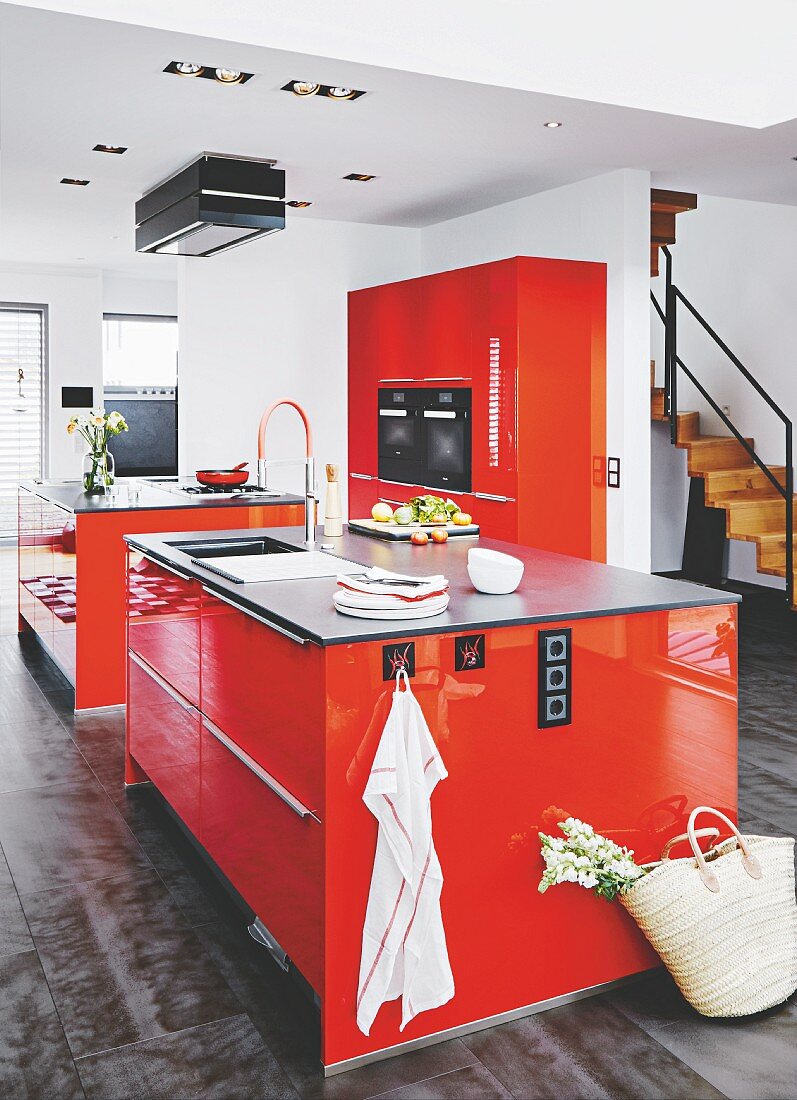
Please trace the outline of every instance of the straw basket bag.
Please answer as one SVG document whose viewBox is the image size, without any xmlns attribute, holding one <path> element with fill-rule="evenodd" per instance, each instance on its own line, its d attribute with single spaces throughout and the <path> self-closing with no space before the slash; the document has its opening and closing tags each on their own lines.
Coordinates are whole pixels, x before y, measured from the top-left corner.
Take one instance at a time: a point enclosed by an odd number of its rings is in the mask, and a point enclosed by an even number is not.
<svg viewBox="0 0 797 1100">
<path fill-rule="evenodd" d="M 760 836 L 742 836 L 725 814 L 708 807 L 697 807 L 690 815 L 686 834 L 669 842 L 660 862 L 619 899 L 663 960 L 687 1001 L 701 1014 L 715 1018 L 753 1014 L 783 1002 L 797 987 L 797 911 L 793 857 L 794 839 Z M 703 855 L 697 841 L 697 836 L 719 835 L 716 829 L 695 830 L 695 821 L 699 814 L 711 814 L 721 819 L 735 835 Z M 694 857 L 669 859 L 669 850 L 676 841 L 688 839 Z"/>
</svg>

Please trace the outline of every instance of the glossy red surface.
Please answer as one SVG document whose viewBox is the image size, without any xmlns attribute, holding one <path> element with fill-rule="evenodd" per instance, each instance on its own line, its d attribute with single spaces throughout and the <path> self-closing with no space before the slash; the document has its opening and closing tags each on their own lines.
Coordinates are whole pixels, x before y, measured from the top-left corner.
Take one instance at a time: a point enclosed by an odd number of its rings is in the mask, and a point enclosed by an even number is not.
<svg viewBox="0 0 797 1100">
<path fill-rule="evenodd" d="M 475 497 L 469 508 L 486 535 L 599 560 L 606 560 L 605 479 L 593 479 L 593 459 L 605 463 L 605 265 L 521 257 L 358 291 L 349 295 L 349 470 L 355 473 L 377 476 L 377 391 L 380 384 L 473 386 L 472 492 L 510 498 L 502 507 Z M 350 481 L 349 517 L 367 517 L 375 500 L 371 483 Z M 379 495 L 395 501 L 413 495 L 413 486 L 381 490 Z"/>
<path fill-rule="evenodd" d="M 143 770 L 195 835 L 199 835 L 200 823 L 200 732 L 198 712 L 177 701 L 143 668 L 131 660 L 129 670 L 129 700 L 127 710 L 127 752 Z"/>
<path fill-rule="evenodd" d="M 332 647 L 327 653 L 326 894 L 326 994 L 323 1006 L 324 1063 L 333 1063 L 644 970 L 658 962 L 636 926 L 619 905 L 609 905 L 577 886 L 560 886 L 541 896 L 536 889 L 542 870 L 537 831 L 555 832 L 557 819 L 575 815 L 635 850 L 639 861 L 657 858 L 665 839 L 684 830 L 690 808 L 706 801 L 736 816 L 736 735 L 735 608 L 718 607 L 675 613 L 662 612 L 570 622 L 573 642 L 573 723 L 546 731 L 537 730 L 536 627 L 519 627 L 487 632 L 485 669 L 453 674 L 453 635 L 417 637 L 414 688 L 449 772 L 432 797 L 435 842 L 445 877 L 441 904 L 457 994 L 447 1006 L 421 1014 L 401 1033 L 398 1001 L 382 1007 L 368 1039 L 356 1028 L 355 1007 L 362 928 L 374 854 L 376 823 L 360 800 L 387 709 L 391 687 L 381 682 L 381 644 Z M 704 657 L 693 665 L 680 658 L 684 628 L 705 634 Z M 729 659 L 716 664 L 718 645 Z"/>
<path fill-rule="evenodd" d="M 201 711 L 282 784 L 320 817 L 319 809 L 323 804 L 324 746 L 323 652 L 314 645 L 300 646 L 225 603 L 203 592 L 202 607 Z"/>
<path fill-rule="evenodd" d="M 73 678 L 75 670 L 76 602 L 75 552 L 69 534 L 65 537 L 64 528 L 71 518 L 70 513 L 24 490 L 20 490 L 18 520 L 18 604 L 21 629 L 33 629 L 64 672 Z"/>
</svg>

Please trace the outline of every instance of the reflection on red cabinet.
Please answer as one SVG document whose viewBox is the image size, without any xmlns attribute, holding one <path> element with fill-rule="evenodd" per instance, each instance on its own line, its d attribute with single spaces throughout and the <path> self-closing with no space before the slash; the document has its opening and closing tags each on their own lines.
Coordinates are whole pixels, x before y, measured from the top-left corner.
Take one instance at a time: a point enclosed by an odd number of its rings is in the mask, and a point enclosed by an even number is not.
<svg viewBox="0 0 797 1100">
<path fill-rule="evenodd" d="M 328 651 L 326 994 L 323 1006 L 324 1061 L 327 1065 L 648 969 L 659 962 L 623 908 L 605 903 L 577 886 L 562 886 L 541 896 L 536 889 L 542 870 L 537 831 L 556 832 L 556 822 L 566 815 L 579 816 L 635 851 L 639 861 L 658 858 L 664 841 L 684 830 L 690 809 L 706 800 L 736 817 L 736 680 L 730 664 L 721 669 L 691 668 L 669 657 L 671 629 L 667 612 L 563 622 L 572 629 L 573 724 L 548 730 L 537 729 L 535 626 L 486 631 L 485 669 L 453 674 L 453 635 L 416 637 L 416 675 L 412 683 L 449 772 L 432 798 L 435 841 L 445 877 L 441 906 L 457 992 L 450 1004 L 420 1015 L 400 1033 L 400 1001 L 383 1006 L 367 1039 L 356 1027 L 356 998 L 362 927 L 373 862 L 376 824 L 361 800 L 363 788 L 389 705 L 391 687 L 381 680 L 381 643 L 333 647 Z M 707 628 L 697 613 L 682 612 L 677 625 L 719 631 L 728 649 L 735 649 L 735 607 L 717 608 L 717 625 Z"/>
<path fill-rule="evenodd" d="M 204 592 L 202 603 L 202 672 L 201 711 L 301 801 L 318 814 L 323 801 L 324 718 L 323 699 L 316 687 L 323 677 L 323 653 L 317 646 L 302 646 L 269 629 L 255 619 Z"/>
<path fill-rule="evenodd" d="M 322 825 L 311 817 L 300 818 L 260 777 L 237 758 L 203 722 L 202 727 L 202 786 L 200 842 L 255 913 L 259 916 L 308 981 L 320 993 L 323 989 L 323 937 L 324 845 Z"/>
<path fill-rule="evenodd" d="M 197 710 L 168 685 L 161 682 L 156 672 L 134 655 L 129 662 L 129 699 L 127 711 L 127 750 L 195 835 L 199 834 L 200 766 L 199 715 Z"/>
<path fill-rule="evenodd" d="M 184 578 L 149 559 L 134 553 L 129 556 L 128 585 L 128 644 L 130 651 L 138 655 L 192 704 L 199 707 L 200 695 L 200 602 L 201 586 L 198 581 Z"/>
</svg>

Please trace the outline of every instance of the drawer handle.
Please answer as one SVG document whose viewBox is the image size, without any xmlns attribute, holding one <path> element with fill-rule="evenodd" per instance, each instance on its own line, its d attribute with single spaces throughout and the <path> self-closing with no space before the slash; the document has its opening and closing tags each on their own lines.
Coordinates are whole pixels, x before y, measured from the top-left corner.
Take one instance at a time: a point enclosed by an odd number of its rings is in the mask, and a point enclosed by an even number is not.
<svg viewBox="0 0 797 1100">
<path fill-rule="evenodd" d="M 486 500 L 504 503 L 513 502 L 514 498 L 498 495 L 473 491 L 472 495 L 476 498 Z"/>
<path fill-rule="evenodd" d="M 307 644 L 310 640 L 295 633 L 263 617 L 219 593 L 203 585 L 203 591 L 212 597 L 266 626 L 278 633 L 301 645 Z"/>
<path fill-rule="evenodd" d="M 156 558 L 151 556 L 144 551 L 140 551 L 145 559 L 157 566 L 175 575 L 185 581 L 190 581 L 192 578 L 187 574 L 182 572 L 175 567 L 170 565 L 168 565 Z"/>
<path fill-rule="evenodd" d="M 405 506 L 406 502 L 390 499 L 392 498 L 387 498 L 379 497 L 380 502 L 386 503 L 392 505 L 400 506 Z"/>
<path fill-rule="evenodd" d="M 196 707 L 191 703 L 175 689 L 142 658 L 131 650 L 128 650 L 128 657 L 136 664 L 152 679 L 159 685 L 166 694 L 184 710 L 188 712 L 196 711 Z"/>
<path fill-rule="evenodd" d="M 246 767 L 256 776 L 295 813 L 303 819 L 309 817 L 320 823 L 320 819 L 289 792 L 282 784 L 255 761 L 208 718 L 202 713 L 201 720 L 206 730 L 223 745 Z"/>
<path fill-rule="evenodd" d="M 352 472 L 349 476 L 356 479 L 367 480 L 377 480 L 374 476 L 370 475 L 366 475 L 361 473 L 356 473 Z"/>
</svg>

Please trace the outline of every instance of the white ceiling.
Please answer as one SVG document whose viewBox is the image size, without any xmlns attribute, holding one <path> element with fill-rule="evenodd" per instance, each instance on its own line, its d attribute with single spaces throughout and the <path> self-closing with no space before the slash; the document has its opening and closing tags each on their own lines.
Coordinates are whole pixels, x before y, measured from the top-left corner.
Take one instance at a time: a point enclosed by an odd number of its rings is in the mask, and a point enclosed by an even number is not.
<svg viewBox="0 0 797 1100">
<path fill-rule="evenodd" d="M 0 4 L 0 260 L 95 266 L 153 277 L 171 276 L 171 258 L 134 255 L 132 206 L 141 193 L 204 150 L 277 159 L 287 175 L 289 197 L 313 200 L 312 208 L 288 215 L 419 227 L 617 168 L 633 167 L 651 170 L 658 185 L 771 202 L 797 203 L 797 120 L 760 129 L 419 74 L 36 9 L 24 5 Z M 244 86 L 223 88 L 210 81 L 182 79 L 161 71 L 175 57 L 245 69 L 258 75 Z M 369 95 L 353 103 L 298 99 L 277 89 L 292 77 L 368 88 Z M 129 146 L 122 157 L 91 152 L 97 142 Z M 341 180 L 350 171 L 374 173 L 378 178 L 368 185 Z M 463 25 L 452 29 L 448 43 L 468 54 Z M 197 27 L 211 26 L 203 0 L 193 0 Z M 60 186 L 61 176 L 90 178 L 87 188 Z M 156 11 L 150 3 L 138 2 L 142 20 Z M 351 39 L 358 51 L 365 42 L 362 27 Z M 562 129 L 544 129 L 548 119 L 563 120 Z M 657 86 L 646 59 L 646 86 Z M 494 16 L 510 1 L 491 5 Z M 414 42 L 426 37 L 416 24 Z M 262 5 L 249 4 L 253 19 Z M 772 87 L 781 87 L 773 68 Z"/>
<path fill-rule="evenodd" d="M 754 127 L 774 125 L 794 118 L 797 90 L 794 45 L 797 34 L 797 4 L 789 0 L 669 0 L 661 6 L 638 0 L 467 0 L 404 0 L 400 3 L 375 3 L 371 0 L 268 0 L 168 0 L 18 0 L 23 6 L 43 8 L 159 28 L 456 79 Z"/>
</svg>

